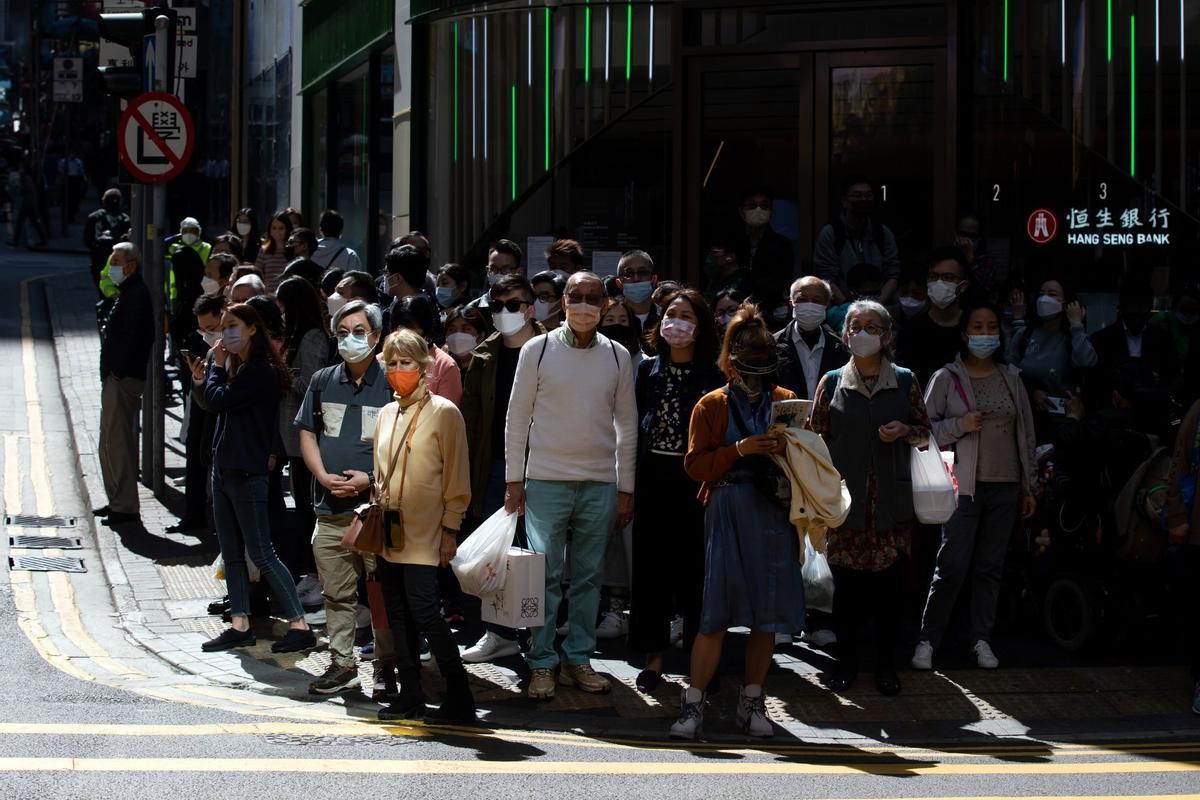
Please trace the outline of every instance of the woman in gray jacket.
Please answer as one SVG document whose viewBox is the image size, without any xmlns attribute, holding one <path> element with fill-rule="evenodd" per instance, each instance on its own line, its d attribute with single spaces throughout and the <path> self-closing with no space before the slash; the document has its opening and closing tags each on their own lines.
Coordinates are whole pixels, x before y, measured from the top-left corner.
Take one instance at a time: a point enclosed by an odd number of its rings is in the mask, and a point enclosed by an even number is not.
<svg viewBox="0 0 1200 800">
<path fill-rule="evenodd" d="M 933 375 L 924 398 L 937 444 L 955 449 L 959 498 L 956 513 L 945 525 L 922 622 L 922 633 L 911 663 L 915 669 L 932 669 L 932 651 L 939 645 L 961 587 L 971 572 L 970 640 L 979 667 L 993 669 L 999 665 L 990 645 L 1007 546 L 1019 513 L 1026 519 L 1035 511 L 1035 439 L 1032 409 L 1018 369 L 997 360 L 1002 353 L 999 310 L 985 303 L 963 312 L 960 324 L 962 339 L 961 356 Z"/>
</svg>

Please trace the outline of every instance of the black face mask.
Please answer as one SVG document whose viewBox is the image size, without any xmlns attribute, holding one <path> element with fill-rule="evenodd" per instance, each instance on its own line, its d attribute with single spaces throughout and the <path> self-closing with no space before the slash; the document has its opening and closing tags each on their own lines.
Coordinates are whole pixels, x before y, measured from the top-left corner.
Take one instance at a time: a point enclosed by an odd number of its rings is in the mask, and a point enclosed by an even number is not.
<svg viewBox="0 0 1200 800">
<path fill-rule="evenodd" d="M 635 352 L 639 349 L 636 340 L 633 329 L 627 325 L 603 325 L 597 328 L 600 333 L 608 338 L 621 344 L 631 353 Z"/>
<path fill-rule="evenodd" d="M 103 207 L 105 211 L 111 214 L 116 214 L 120 212 L 121 208 L 121 201 L 116 200 L 114 201 L 104 201 Z"/>
<path fill-rule="evenodd" d="M 290 246 L 285 246 L 283 251 L 286 259 L 290 261 L 296 258 L 295 248 Z"/>
</svg>

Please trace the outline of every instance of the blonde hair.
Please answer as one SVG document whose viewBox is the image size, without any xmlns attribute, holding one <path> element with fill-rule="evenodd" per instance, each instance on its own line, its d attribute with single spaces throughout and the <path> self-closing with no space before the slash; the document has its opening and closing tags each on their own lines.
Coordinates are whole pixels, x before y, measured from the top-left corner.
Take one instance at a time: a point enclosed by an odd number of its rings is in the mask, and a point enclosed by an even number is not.
<svg viewBox="0 0 1200 800">
<path fill-rule="evenodd" d="M 429 349 L 425 339 L 420 335 L 411 330 L 405 329 L 399 329 L 387 336 L 384 341 L 382 351 L 384 362 L 399 358 L 409 358 L 416 362 L 423 372 L 431 360 Z"/>
</svg>

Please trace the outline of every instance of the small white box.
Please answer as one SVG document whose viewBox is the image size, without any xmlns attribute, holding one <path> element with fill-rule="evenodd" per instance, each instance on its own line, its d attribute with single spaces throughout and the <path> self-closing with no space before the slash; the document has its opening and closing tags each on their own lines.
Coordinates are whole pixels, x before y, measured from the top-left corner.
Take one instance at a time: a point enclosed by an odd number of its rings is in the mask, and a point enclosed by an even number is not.
<svg viewBox="0 0 1200 800">
<path fill-rule="evenodd" d="M 506 560 L 507 575 L 502 590 L 493 595 L 482 598 L 481 615 L 483 621 L 514 628 L 526 628 L 541 627 L 545 620 L 545 555 L 516 547 L 510 547 Z"/>
</svg>

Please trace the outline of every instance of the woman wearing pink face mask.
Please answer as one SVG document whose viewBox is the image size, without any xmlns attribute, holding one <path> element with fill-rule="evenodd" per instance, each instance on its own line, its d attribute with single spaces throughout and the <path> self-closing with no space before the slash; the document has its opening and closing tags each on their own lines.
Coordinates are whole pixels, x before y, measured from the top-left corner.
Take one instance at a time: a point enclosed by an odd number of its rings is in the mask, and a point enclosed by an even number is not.
<svg viewBox="0 0 1200 800">
<path fill-rule="evenodd" d="M 639 424 L 639 446 L 633 536 L 632 600 L 629 623 L 629 647 L 647 655 L 645 668 L 637 677 L 637 688 L 649 693 L 661 682 L 663 653 L 681 636 L 686 650 L 690 648 L 699 628 L 704 578 L 704 509 L 698 500 L 699 486 L 684 472 L 683 457 L 687 451 L 689 420 L 699 398 L 726 383 L 716 365 L 718 336 L 712 312 L 702 295 L 694 289 L 681 289 L 666 298 L 664 317 L 646 338 L 658 356 L 644 360 L 638 368 L 635 386 Z M 676 612 L 682 616 L 682 626 L 671 624 Z M 675 566 L 668 571 L 661 568 L 667 562 Z"/>
</svg>

